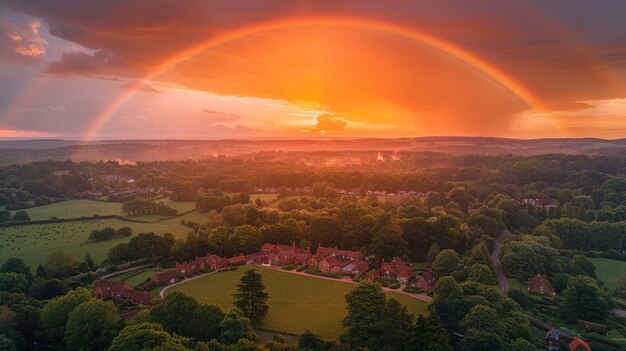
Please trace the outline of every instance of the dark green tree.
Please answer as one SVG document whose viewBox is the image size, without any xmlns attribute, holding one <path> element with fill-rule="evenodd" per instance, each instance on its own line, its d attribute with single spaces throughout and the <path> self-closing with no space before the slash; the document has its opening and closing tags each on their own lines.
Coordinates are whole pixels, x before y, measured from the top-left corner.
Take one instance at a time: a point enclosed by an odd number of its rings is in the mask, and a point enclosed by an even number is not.
<svg viewBox="0 0 626 351">
<path fill-rule="evenodd" d="M 265 291 L 265 287 L 263 283 L 261 274 L 257 273 L 253 268 L 244 273 L 237 285 L 237 293 L 233 294 L 235 300 L 234 305 L 242 311 L 244 315 L 254 322 L 258 322 L 266 316 L 269 310 L 269 307 L 267 303 L 268 295 Z"/>
<path fill-rule="evenodd" d="M 221 333 L 218 340 L 223 344 L 230 345 L 237 343 L 241 339 L 256 340 L 258 339 L 249 320 L 240 310 L 234 309 L 227 313 L 220 325 Z"/>
<path fill-rule="evenodd" d="M 561 296 L 561 302 L 558 308 L 558 313 L 560 317 L 567 321 L 574 322 L 578 319 L 593 321 L 602 321 L 607 317 L 609 304 L 608 297 L 604 292 L 597 284 L 593 278 L 586 276 L 577 276 L 569 279 L 567 286 Z"/>
<path fill-rule="evenodd" d="M 29 281 L 33 281 L 33 276 L 29 266 L 26 264 L 22 258 L 12 257 L 14 258 L 9 258 L 4 262 L 0 268 L 0 273 L 17 273 L 25 275 Z"/>
<path fill-rule="evenodd" d="M 385 296 L 380 285 L 367 282 L 360 284 L 353 290 L 346 294 L 346 298 L 348 311 L 347 315 L 342 322 L 345 331 L 340 337 L 341 342 L 351 347 L 361 347 L 375 350 L 381 348 L 381 341 L 382 329 L 381 322 L 385 305 Z"/>
<path fill-rule="evenodd" d="M 414 331 L 414 342 L 411 350 L 418 351 L 452 351 L 453 349 L 449 342 L 450 337 L 448 332 L 445 328 L 441 319 L 437 313 L 432 312 L 427 318 L 420 314 L 417 318 Z"/>
<path fill-rule="evenodd" d="M 94 350 L 92 351 L 106 350 L 118 333 L 122 324 L 118 308 L 112 303 L 99 300 L 92 300 L 83 303 L 74 309 L 69 315 L 66 327 L 66 341 L 68 346 L 73 349 Z"/>
<path fill-rule="evenodd" d="M 304 351 L 323 351 L 325 346 L 325 342 L 322 337 L 308 330 L 307 330 L 299 336 L 298 341 L 298 349 Z"/>
</svg>

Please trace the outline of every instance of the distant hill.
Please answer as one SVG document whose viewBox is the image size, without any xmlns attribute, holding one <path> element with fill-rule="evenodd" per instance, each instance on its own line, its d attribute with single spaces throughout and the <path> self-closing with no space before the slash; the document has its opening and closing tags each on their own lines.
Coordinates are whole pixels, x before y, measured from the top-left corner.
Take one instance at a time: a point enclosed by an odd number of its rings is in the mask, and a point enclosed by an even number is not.
<svg viewBox="0 0 626 351">
<path fill-rule="evenodd" d="M 23 163 L 50 159 L 57 160 L 91 161 L 110 160 L 121 162 L 154 161 L 211 158 L 221 156 L 244 156 L 269 158 L 296 157 L 300 154 L 323 153 L 332 152 L 334 156 L 342 156 L 346 157 L 366 152 L 388 153 L 407 152 L 432 152 L 454 154 L 509 154 L 526 156 L 553 153 L 626 156 L 626 139 L 608 140 L 590 138 L 536 139 L 528 140 L 486 137 L 420 137 L 416 138 L 382 139 L 334 139 L 268 140 L 248 139 L 236 140 L 232 139 L 218 140 L 138 140 L 116 141 L 95 141 L 91 142 L 54 139 L 42 140 L 0 140 L 0 163 Z"/>
</svg>

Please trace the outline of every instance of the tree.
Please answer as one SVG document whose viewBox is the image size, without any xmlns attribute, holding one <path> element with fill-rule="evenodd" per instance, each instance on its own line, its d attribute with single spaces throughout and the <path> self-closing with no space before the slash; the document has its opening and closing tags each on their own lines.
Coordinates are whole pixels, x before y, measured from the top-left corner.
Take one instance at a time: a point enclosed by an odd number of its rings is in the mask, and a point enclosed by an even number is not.
<svg viewBox="0 0 626 351">
<path fill-rule="evenodd" d="M 140 351 L 148 349 L 152 350 L 157 347 L 162 347 L 167 346 L 169 351 L 173 345 L 184 347 L 184 346 L 179 337 L 172 337 L 169 333 L 164 330 L 162 325 L 155 323 L 142 323 L 125 327 L 114 339 L 108 351 Z"/>
<path fill-rule="evenodd" d="M 468 281 L 473 282 L 479 283 L 487 285 L 496 285 L 496 279 L 493 272 L 489 266 L 482 264 L 476 263 L 469 267 Z"/>
<path fill-rule="evenodd" d="M 394 299 L 390 299 L 386 301 L 381 320 L 382 339 L 380 344 L 393 350 L 408 350 L 413 343 L 413 319 L 414 319 L 413 315 L 409 314 L 405 306 L 404 306 Z"/>
<path fill-rule="evenodd" d="M 473 307 L 463 320 L 461 324 L 466 330 L 472 329 L 495 333 L 497 335 L 503 335 L 505 330 L 503 325 L 497 312 L 491 307 L 479 304 Z"/>
<path fill-rule="evenodd" d="M 447 249 L 440 252 L 436 257 L 433 263 L 432 268 L 440 277 L 443 276 L 449 275 L 459 267 L 461 260 L 457 252 L 451 249 Z"/>
<path fill-rule="evenodd" d="M 308 330 L 307 330 L 299 336 L 298 341 L 298 349 L 304 351 L 323 351 L 325 346 L 325 342 L 323 338 L 319 335 L 315 334 Z"/>
<path fill-rule="evenodd" d="M 580 275 L 586 275 L 595 279 L 596 277 L 595 268 L 594 264 L 590 261 L 583 255 L 574 255 L 565 267 L 565 271 L 571 275 L 575 276 Z"/>
<path fill-rule="evenodd" d="M 89 252 L 86 252 L 84 260 L 85 263 L 89 269 L 93 269 L 95 266 L 95 264 Z"/>
<path fill-rule="evenodd" d="M 4 291 L 12 293 L 25 293 L 29 290 L 30 283 L 24 274 L 12 273 L 0 273 L 0 291 Z"/>
<path fill-rule="evenodd" d="M 12 221 L 17 222 L 28 221 L 32 220 L 31 219 L 27 212 L 23 210 L 22 210 L 15 212 L 15 214 L 13 216 Z"/>
<path fill-rule="evenodd" d="M 427 260 L 428 263 L 432 264 L 435 260 L 437 256 L 441 251 L 441 249 L 437 243 L 433 243 L 429 249 L 426 256 Z"/>
<path fill-rule="evenodd" d="M 0 268 L 0 273 L 17 273 L 25 275 L 29 281 L 32 281 L 33 277 L 30 267 L 26 264 L 22 258 L 12 257 L 14 258 L 8 258 L 3 264 Z"/>
<path fill-rule="evenodd" d="M 378 349 L 381 345 L 381 337 L 382 329 L 381 322 L 385 305 L 385 296 L 380 285 L 368 282 L 364 282 L 346 294 L 347 307 L 348 311 L 347 315 L 342 322 L 345 331 L 340 337 L 341 341 L 351 347 L 361 347 L 373 349 Z"/>
<path fill-rule="evenodd" d="M 420 314 L 417 318 L 414 331 L 414 343 L 411 350 L 418 351 L 452 351 L 453 349 L 449 343 L 450 336 L 445 328 L 441 319 L 437 313 L 432 312 L 427 318 Z"/>
<path fill-rule="evenodd" d="M 61 281 L 57 279 L 53 279 L 47 280 L 45 278 L 37 277 L 33 281 L 29 290 L 29 295 L 39 300 L 48 300 L 65 294 L 66 290 L 65 286 Z"/>
<path fill-rule="evenodd" d="M 493 351 L 499 351 L 504 350 L 504 343 L 500 335 L 490 332 L 477 329 L 469 329 L 465 334 L 463 341 L 461 343 L 461 351 L 482 351 L 486 350 Z"/>
<path fill-rule="evenodd" d="M 55 298 L 48 302 L 42 309 L 39 323 L 40 325 L 40 335 L 47 343 L 55 345 L 60 344 L 65 333 L 65 329 L 69 315 L 75 308 L 85 302 L 92 300 L 91 293 L 86 289 L 82 288 L 68 292 L 66 295 Z"/>
<path fill-rule="evenodd" d="M 240 309 L 251 321 L 256 322 L 260 321 L 268 313 L 269 307 L 267 303 L 268 295 L 265 291 L 265 287 L 263 284 L 261 274 L 256 273 L 255 269 L 250 269 L 241 277 L 240 281 L 237 285 L 237 293 L 233 294 L 235 300 L 234 305 Z"/>
<path fill-rule="evenodd" d="M 392 259 L 395 256 L 403 256 L 408 254 L 408 244 L 402 237 L 402 236 L 396 233 L 388 226 L 385 226 L 375 232 L 372 239 L 371 250 L 378 258 L 388 261 Z"/>
<path fill-rule="evenodd" d="M 220 333 L 219 341 L 225 344 L 229 345 L 237 343 L 240 339 L 257 340 L 257 336 L 253 330 L 249 319 L 239 310 L 233 309 L 227 313 L 220 325 L 221 335 Z"/>
<path fill-rule="evenodd" d="M 47 255 L 43 265 L 48 276 L 53 277 L 63 277 L 78 273 L 78 260 L 73 254 L 65 252 L 60 250 L 56 250 L 51 252 Z"/>
<path fill-rule="evenodd" d="M 17 351 L 15 344 L 12 340 L 5 336 L 1 334 L 0 335 L 0 350 L 9 351 Z"/>
<path fill-rule="evenodd" d="M 482 240 L 481 242 L 474 246 L 471 251 L 470 256 L 473 262 L 478 263 L 484 264 L 485 265 L 491 265 L 491 261 L 489 251 L 486 245 Z"/>
<path fill-rule="evenodd" d="M 66 327 L 66 335 L 67 345 L 74 349 L 95 350 L 93 351 L 106 350 L 119 332 L 121 325 L 121 319 L 117 307 L 112 303 L 99 300 L 92 300 L 81 304 L 72 311 L 69 315 Z"/>
<path fill-rule="evenodd" d="M 520 338 L 518 338 L 513 341 L 509 349 L 509 350 L 514 351 L 538 351 L 538 348 L 527 340 Z"/>
<path fill-rule="evenodd" d="M 558 313 L 560 317 L 567 321 L 574 322 L 578 319 L 593 321 L 602 321 L 607 317 L 609 304 L 608 298 L 593 278 L 585 276 L 577 276 L 569 279 L 567 286 L 561 295 L 561 302 L 558 308 Z"/>
</svg>

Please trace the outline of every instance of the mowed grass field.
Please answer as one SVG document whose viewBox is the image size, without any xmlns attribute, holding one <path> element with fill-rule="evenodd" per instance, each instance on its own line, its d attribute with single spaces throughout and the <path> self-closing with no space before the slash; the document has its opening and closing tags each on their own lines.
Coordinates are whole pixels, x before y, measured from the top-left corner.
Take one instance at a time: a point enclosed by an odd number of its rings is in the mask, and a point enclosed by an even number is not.
<svg viewBox="0 0 626 351">
<path fill-rule="evenodd" d="M 260 326 L 269 329 L 297 333 L 302 333 L 308 329 L 325 337 L 331 339 L 337 338 L 343 331 L 341 321 L 346 314 L 345 294 L 356 287 L 356 284 L 336 282 L 282 272 L 260 267 L 242 266 L 238 270 L 212 274 L 174 287 L 167 292 L 182 291 L 194 297 L 204 303 L 214 304 L 226 311 L 234 308 L 232 295 L 235 291 L 236 285 L 240 278 L 248 269 L 253 268 L 262 274 L 264 283 L 269 296 L 269 313 Z M 387 297 L 393 297 L 406 306 L 411 313 L 427 314 L 427 304 L 420 300 L 394 293 L 387 293 Z"/>
<path fill-rule="evenodd" d="M 27 225 L 8 227 L 0 227 L 0 257 L 21 257 L 34 269 L 42 262 L 50 251 L 61 250 L 72 253 L 82 260 L 86 252 L 90 253 L 95 262 L 100 262 L 105 259 L 110 248 L 120 243 L 128 241 L 132 237 L 123 237 L 101 242 L 87 242 L 92 230 L 107 227 L 118 229 L 125 226 L 131 227 L 133 231 L 133 236 L 139 233 L 153 232 L 157 234 L 171 233 L 178 238 L 184 237 L 191 229 L 180 224 L 181 220 L 192 220 L 198 222 L 206 215 L 195 210 L 189 214 L 153 223 L 137 223 L 114 219 L 99 219 L 74 222 Z"/>
<path fill-rule="evenodd" d="M 155 269 L 150 268 L 146 269 L 124 273 L 113 277 L 112 280 L 119 281 L 124 281 L 130 284 L 135 286 L 139 285 L 144 282 L 151 277 L 154 272 L 162 271 Z"/>
<path fill-rule="evenodd" d="M 111 215 L 122 215 L 122 204 L 114 202 L 104 202 L 92 200 L 69 200 L 61 202 L 55 203 L 42 206 L 38 206 L 25 209 L 32 220 L 47 220 L 52 217 L 56 217 L 61 219 L 70 218 L 92 217 L 95 214 L 102 216 Z"/>
<path fill-rule="evenodd" d="M 620 283 L 620 278 L 626 274 L 626 262 L 604 258 L 589 258 L 596 268 L 596 274 L 599 280 L 603 282 L 611 292 L 618 287 L 619 281 Z"/>
</svg>

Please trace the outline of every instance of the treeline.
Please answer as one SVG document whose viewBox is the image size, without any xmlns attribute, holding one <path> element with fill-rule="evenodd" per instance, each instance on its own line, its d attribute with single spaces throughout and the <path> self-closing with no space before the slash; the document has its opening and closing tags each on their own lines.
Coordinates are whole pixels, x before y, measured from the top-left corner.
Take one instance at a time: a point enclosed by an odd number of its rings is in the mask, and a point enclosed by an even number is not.
<svg viewBox="0 0 626 351">
<path fill-rule="evenodd" d="M 244 204 L 250 202 L 250 196 L 246 193 L 241 193 L 233 195 L 226 195 L 219 190 L 211 190 L 208 194 L 197 197 L 199 198 L 196 201 L 196 208 L 200 209 L 206 212 L 214 210 L 220 212 L 225 207 L 230 205 L 239 204 Z"/>
<path fill-rule="evenodd" d="M 562 248 L 572 250 L 584 250 L 603 251 L 616 250 L 621 252 L 626 250 L 626 221 L 611 223 L 598 221 L 586 222 L 574 219 L 547 220 L 535 230 L 535 234 L 558 238 Z"/>
<path fill-rule="evenodd" d="M 110 240 L 116 237 L 121 236 L 126 237 L 132 235 L 132 227 L 122 227 L 116 230 L 111 227 L 106 227 L 102 229 L 96 229 L 92 230 L 90 234 L 89 239 L 95 241 L 103 241 Z"/>
<path fill-rule="evenodd" d="M 142 198 L 137 198 L 132 200 L 124 202 L 122 206 L 122 211 L 130 215 L 152 215 L 175 216 L 179 213 L 177 210 L 166 205 L 162 202 L 156 203 L 152 201 Z"/>
</svg>

